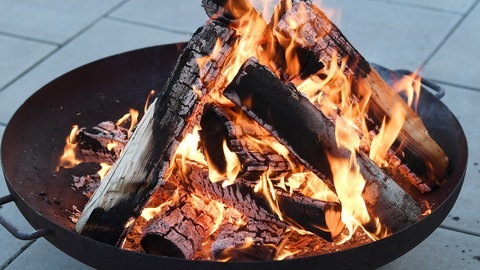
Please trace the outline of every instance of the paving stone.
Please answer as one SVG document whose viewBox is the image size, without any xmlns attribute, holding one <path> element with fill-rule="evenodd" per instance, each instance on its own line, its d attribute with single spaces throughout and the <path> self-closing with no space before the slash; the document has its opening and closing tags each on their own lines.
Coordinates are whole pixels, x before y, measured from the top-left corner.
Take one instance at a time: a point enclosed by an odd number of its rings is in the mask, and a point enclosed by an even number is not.
<svg viewBox="0 0 480 270">
<path fill-rule="evenodd" d="M 183 0 L 179 1 L 175 0 L 164 0 L 160 1 L 156 0 L 131 0 L 109 15 L 112 17 L 132 21 L 155 26 L 171 30 L 192 33 L 208 19 L 201 5 L 201 1 L 197 0 Z"/>
<path fill-rule="evenodd" d="M 145 47 L 188 40 L 189 36 L 182 34 L 175 34 L 155 29 L 107 19 L 103 19 L 94 26 L 61 49 L 13 84 L 0 93 L 0 123 L 7 123 L 17 108 L 32 94 L 43 86 L 57 77 L 79 66 L 104 57 L 127 51 Z"/>
<path fill-rule="evenodd" d="M 480 269 L 480 237 L 465 234 L 440 228 L 431 234 L 427 239 L 403 256 L 379 269 L 384 270 L 399 270 L 422 269 L 454 269 L 471 270 Z"/>
<path fill-rule="evenodd" d="M 14 261 L 5 269 L 10 270 L 38 269 L 61 270 L 67 269 L 72 270 L 82 270 L 93 269 L 88 266 L 72 258 L 56 248 L 43 238 L 37 240 Z"/>
<path fill-rule="evenodd" d="M 15 38 L 3 35 L 0 35 L 0 90 L 8 83 L 56 48 L 56 46 Z"/>
<path fill-rule="evenodd" d="M 2 0 L 0 3 L 0 31 L 16 35 L 58 43 L 63 43 L 120 3 L 122 0 L 112 0 L 94 1 L 72 0 L 67 1 L 59 0 L 42 1 L 40 0 L 26 0 L 22 1 L 10 0 Z"/>
<path fill-rule="evenodd" d="M 395 69 L 401 68 L 413 70 L 419 67 L 429 56 L 459 19 L 460 15 L 438 12 L 407 6 L 401 6 L 372 1 L 338 0 L 327 0 L 322 2 L 325 6 L 335 10 L 334 21 L 346 36 L 367 60 Z"/>
<path fill-rule="evenodd" d="M 425 75 L 439 80 L 464 86 L 474 87 L 480 90 L 480 77 L 477 75 L 480 68 L 480 50 L 477 48 L 480 43 L 480 37 L 478 27 L 480 24 L 480 5 L 477 5 L 476 7 L 463 22 L 434 56 L 425 68 Z"/>
<path fill-rule="evenodd" d="M 469 154 L 467 172 L 464 181 L 463 187 L 455 205 L 449 215 L 443 223 L 443 225 L 480 234 L 480 198 L 479 194 L 480 188 L 480 146 L 478 143 L 480 136 L 480 119 L 477 114 L 478 110 L 478 102 L 480 99 L 480 92 L 447 86 L 444 86 L 446 90 L 446 96 L 442 99 L 458 119 L 466 135 L 469 148 Z"/>
<path fill-rule="evenodd" d="M 416 0 L 374 0 L 376 1 L 380 1 L 388 3 L 403 4 L 411 5 L 420 7 L 429 8 L 436 10 L 445 11 L 450 11 L 454 12 L 463 13 L 467 11 L 476 0 L 459 0 L 455 1 L 447 0 L 424 0 L 420 1 Z"/>
</svg>

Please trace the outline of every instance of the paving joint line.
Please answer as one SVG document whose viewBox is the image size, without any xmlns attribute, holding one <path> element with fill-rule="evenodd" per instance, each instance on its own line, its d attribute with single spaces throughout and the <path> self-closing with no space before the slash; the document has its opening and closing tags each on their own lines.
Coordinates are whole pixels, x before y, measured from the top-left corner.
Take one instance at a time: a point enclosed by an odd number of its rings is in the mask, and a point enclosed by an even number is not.
<svg viewBox="0 0 480 270">
<path fill-rule="evenodd" d="M 133 20 L 117 17 L 111 15 L 106 17 L 108 19 L 125 23 L 128 23 L 134 25 L 147 27 L 159 30 L 165 31 L 170 33 L 186 35 L 193 35 L 193 32 L 168 28 L 159 26 L 157 25 L 146 23 L 141 22 Z"/>
<path fill-rule="evenodd" d="M 439 227 L 440 228 L 456 232 L 465 234 L 476 237 L 480 237 L 480 233 L 467 230 L 458 228 L 451 226 L 441 224 Z"/>
<path fill-rule="evenodd" d="M 91 28 L 102 19 L 107 17 L 108 14 L 114 11 L 129 1 L 127 0 L 123 0 L 123 1 L 114 6 L 103 14 L 99 16 L 89 24 L 88 24 L 83 28 L 66 40 L 64 43 L 57 45 L 57 48 L 54 49 L 49 53 L 43 57 L 38 61 L 32 65 L 9 82 L 0 88 L 0 93 L 16 82 L 25 75 L 32 70 L 37 67 L 47 59 L 77 38 L 79 36 Z"/>
<path fill-rule="evenodd" d="M 62 43 L 58 43 L 53 41 L 47 40 L 31 37 L 26 36 L 8 32 L 2 31 L 0 31 L 0 35 L 23 40 L 28 41 L 39 43 L 41 43 L 47 45 L 59 46 Z"/>
<path fill-rule="evenodd" d="M 447 34 L 442 40 L 435 48 L 433 51 L 420 66 L 420 69 L 423 69 L 438 52 L 462 24 L 465 20 L 472 12 L 480 1 L 480 0 L 476 0 L 470 7 L 460 18 L 457 22 L 450 30 Z"/>
<path fill-rule="evenodd" d="M 31 240 L 24 245 L 11 257 L 4 263 L 1 265 L 0 266 L 0 270 L 4 270 L 16 259 L 26 250 L 37 240 Z"/>
<path fill-rule="evenodd" d="M 465 90 L 473 91 L 476 92 L 480 92 L 480 88 L 470 86 L 466 85 L 464 85 L 456 83 L 449 82 L 436 79 L 433 79 L 429 78 L 430 81 L 440 84 L 451 86 L 464 89 Z"/>
</svg>

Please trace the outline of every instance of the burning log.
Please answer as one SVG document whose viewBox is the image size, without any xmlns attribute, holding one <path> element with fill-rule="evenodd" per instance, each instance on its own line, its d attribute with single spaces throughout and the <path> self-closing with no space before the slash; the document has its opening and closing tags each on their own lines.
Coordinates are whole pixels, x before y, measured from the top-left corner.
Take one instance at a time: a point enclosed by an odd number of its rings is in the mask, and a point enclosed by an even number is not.
<svg viewBox="0 0 480 270">
<path fill-rule="evenodd" d="M 206 155 L 210 161 L 209 165 L 223 173 L 226 169 L 227 159 L 225 155 L 222 142 L 227 141 L 227 147 L 239 157 L 243 169 L 239 173 L 240 178 L 236 180 L 238 185 L 247 185 L 253 190 L 258 183 L 260 175 L 267 173 L 272 179 L 281 174 L 285 177 L 292 172 L 287 158 L 293 160 L 295 156 L 289 155 L 286 159 L 270 146 L 279 143 L 268 131 L 246 116 L 242 114 L 238 107 L 221 107 L 208 102 L 205 106 L 201 121 L 202 130 L 200 135 Z M 344 226 L 339 217 L 334 215 L 342 211 L 339 203 L 321 201 L 303 195 L 297 191 L 290 193 L 280 188 L 275 188 L 275 194 L 281 214 L 291 223 L 310 231 L 329 241 L 336 237 L 340 233 Z M 260 144 L 248 146 L 252 140 Z"/>
<path fill-rule="evenodd" d="M 202 129 L 199 132 L 205 155 L 210 165 L 221 174 L 225 174 L 227 169 L 227 159 L 224 152 L 224 141 L 230 151 L 236 154 L 241 164 L 241 168 L 237 176 L 249 180 L 257 180 L 260 175 L 268 171 L 269 175 L 274 176 L 291 173 L 292 169 L 288 159 L 279 154 L 271 147 L 270 142 L 277 141 L 270 133 L 262 128 L 257 123 L 242 115 L 242 111 L 237 107 L 229 107 L 208 103 L 205 106 L 200 125 Z"/>
<path fill-rule="evenodd" d="M 221 261 L 225 260 L 232 261 L 250 261 L 271 260 L 275 259 L 277 252 L 280 248 L 282 243 L 288 236 L 285 232 L 285 228 L 281 227 L 274 223 L 259 222 L 249 218 L 245 223 L 237 223 L 225 222 L 219 229 L 219 233 L 212 245 L 212 254 L 215 259 Z"/>
<path fill-rule="evenodd" d="M 97 240 L 114 245 L 119 244 L 125 230 L 125 225 L 130 218 L 138 216 L 140 211 L 157 185 L 162 183 L 165 171 L 168 167 L 170 159 L 181 139 L 194 121 L 188 120 L 200 111 L 202 106 L 197 106 L 198 92 L 202 90 L 202 85 L 199 81 L 199 68 L 196 60 L 211 53 L 218 39 L 224 41 L 227 48 L 232 34 L 224 25 L 217 23 L 209 23 L 195 33 L 180 57 L 175 68 L 163 90 L 159 94 L 155 105 L 151 105 L 126 146 L 122 155 L 117 161 L 106 176 L 101 185 L 87 204 L 75 228 L 77 232 Z M 212 67 L 206 72 L 213 72 L 216 70 Z"/>
<path fill-rule="evenodd" d="M 320 174 L 320 176 L 331 189 L 335 190 L 333 179 L 334 174 L 329 163 L 329 156 L 346 160 L 350 160 L 351 152 L 338 146 L 336 141 L 334 124 L 306 98 L 296 91 L 293 86 L 284 84 L 273 73 L 253 59 L 249 59 L 242 67 L 232 82 L 224 91 L 224 95 L 244 110 L 259 123 L 266 128 L 291 150 L 309 169 Z M 374 163 L 363 152 L 358 152 L 356 159 L 359 171 L 366 182 L 362 195 L 371 216 L 378 217 L 381 224 L 395 232 L 416 222 L 420 216 L 420 208 L 416 202 Z"/>
<path fill-rule="evenodd" d="M 320 59 L 327 67 L 328 63 L 341 65 L 342 60 L 346 60 L 344 72 L 353 85 L 352 89 L 357 98 L 362 99 L 366 97 L 365 89 L 372 90 L 368 107 L 368 116 L 374 121 L 374 125 L 380 126 L 385 117 L 387 122 L 392 118 L 396 107 L 405 114 L 405 120 L 398 137 L 396 145 L 402 145 L 405 157 L 401 160 L 425 181 L 416 185 L 422 192 L 430 190 L 425 186 L 432 187 L 443 181 L 448 164 L 448 157 L 436 142 L 429 136 L 428 132 L 420 118 L 380 76 L 376 71 L 349 42 L 337 27 L 327 17 L 320 9 L 309 1 L 292 0 L 285 0 L 278 6 L 276 14 L 272 20 L 271 25 L 281 46 L 288 49 L 293 43 L 295 47 L 303 48 L 313 60 Z M 305 78 L 311 74 L 303 74 L 302 68 L 297 74 L 289 74 L 291 78 L 300 77 Z M 296 27 L 292 27 L 288 22 L 295 22 Z M 333 63 L 338 53 L 337 63 Z M 300 65 L 304 65 L 300 60 Z M 418 182 L 419 178 L 414 181 Z"/>
<path fill-rule="evenodd" d="M 221 215 L 223 208 L 209 199 L 202 197 L 193 197 L 183 190 L 180 189 L 169 204 L 163 207 L 159 213 L 149 221 L 145 227 L 141 240 L 141 245 L 145 251 L 152 254 L 189 259 L 193 259 L 195 252 L 200 249 L 206 238 L 216 230 L 215 221 Z"/>
</svg>

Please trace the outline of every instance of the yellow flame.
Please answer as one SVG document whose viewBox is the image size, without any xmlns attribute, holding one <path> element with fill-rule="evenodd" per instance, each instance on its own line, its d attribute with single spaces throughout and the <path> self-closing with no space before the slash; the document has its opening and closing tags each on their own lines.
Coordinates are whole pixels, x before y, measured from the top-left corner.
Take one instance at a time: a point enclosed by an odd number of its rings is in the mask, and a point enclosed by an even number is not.
<svg viewBox="0 0 480 270">
<path fill-rule="evenodd" d="M 71 130 L 70 134 L 66 137 L 66 142 L 63 153 L 59 160 L 59 164 L 56 169 L 57 172 L 60 168 L 60 167 L 67 168 L 72 168 L 79 164 L 83 161 L 76 157 L 76 152 L 77 142 L 75 142 L 76 134 L 79 128 L 78 125 L 74 125 Z"/>
<path fill-rule="evenodd" d="M 393 88 L 399 93 L 405 92 L 407 98 L 407 104 L 417 110 L 420 95 L 421 87 L 421 77 L 418 70 L 417 70 L 411 74 L 404 76 L 399 80 L 393 83 Z"/>
<path fill-rule="evenodd" d="M 226 162 L 226 173 L 221 173 L 214 169 L 213 166 L 209 166 L 209 177 L 212 182 L 216 182 L 223 181 L 221 186 L 225 187 L 231 185 L 235 182 L 236 178 L 241 169 L 241 163 L 237 155 L 229 149 L 225 139 L 222 144 L 222 147 L 224 154 Z"/>
<path fill-rule="evenodd" d="M 154 96 L 156 92 L 155 90 L 151 90 L 148 95 L 144 106 L 144 115 L 147 112 L 148 108 L 150 105 L 150 99 Z"/>
<path fill-rule="evenodd" d="M 112 166 L 112 165 L 107 164 L 102 162 L 103 163 L 100 163 L 101 168 L 97 173 L 100 177 L 101 180 L 103 180 L 105 176 L 108 172 Z"/>
<path fill-rule="evenodd" d="M 396 106 L 392 109 L 393 113 L 392 114 L 394 117 L 387 123 L 384 118 L 382 125 L 378 134 L 373 138 L 371 143 L 369 156 L 377 165 L 382 166 L 387 165 L 385 159 L 388 151 L 395 141 L 399 134 L 402 128 L 406 118 L 406 114 L 401 106 Z"/>
</svg>

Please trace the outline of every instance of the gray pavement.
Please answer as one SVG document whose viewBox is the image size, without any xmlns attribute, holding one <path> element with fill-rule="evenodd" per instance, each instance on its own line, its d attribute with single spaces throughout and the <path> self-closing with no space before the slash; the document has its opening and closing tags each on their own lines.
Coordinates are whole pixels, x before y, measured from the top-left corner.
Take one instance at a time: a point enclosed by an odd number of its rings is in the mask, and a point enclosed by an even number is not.
<svg viewBox="0 0 480 270">
<path fill-rule="evenodd" d="M 443 101 L 458 118 L 464 128 L 469 144 L 469 161 L 463 189 L 455 206 L 441 226 L 427 239 L 410 252 L 381 269 L 480 269 L 480 154 L 480 122 L 478 106 L 480 99 L 480 36 L 478 29 L 480 22 L 480 0 L 426 0 L 422 1 L 406 0 L 327 0 L 322 2 L 329 10 L 334 8 L 334 20 L 350 40 L 368 60 L 392 68 L 416 69 L 423 66 L 422 75 L 434 80 L 443 86 L 447 93 Z M 139 48 L 188 40 L 192 32 L 206 20 L 199 0 L 104 0 L 100 1 L 74 0 L 0 0 L 0 136 L 14 112 L 28 97 L 45 84 L 73 68 L 107 56 Z M 89 269 L 89 267 L 67 256 L 43 239 L 32 241 L 21 241 L 14 238 L 0 225 L 0 269 Z M 12 203 L 0 208 L 0 215 L 7 216 L 21 228 L 27 230 L 31 228 Z M 8 194 L 2 174 L 0 176 L 0 196 Z"/>
</svg>

